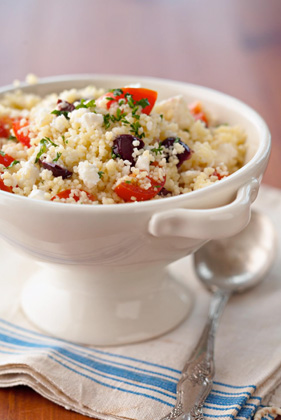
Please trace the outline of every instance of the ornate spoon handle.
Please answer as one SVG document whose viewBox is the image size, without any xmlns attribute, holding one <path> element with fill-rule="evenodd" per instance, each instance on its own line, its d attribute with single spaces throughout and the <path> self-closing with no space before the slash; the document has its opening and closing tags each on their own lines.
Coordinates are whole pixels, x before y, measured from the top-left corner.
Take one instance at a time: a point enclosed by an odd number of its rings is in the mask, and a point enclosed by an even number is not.
<svg viewBox="0 0 281 420">
<path fill-rule="evenodd" d="M 219 320 L 222 313 L 231 293 L 225 291 L 219 290 L 214 293 L 211 303 L 207 322 L 199 340 L 192 353 L 189 359 L 183 368 L 181 376 L 177 386 L 177 398 L 175 406 L 171 413 L 161 420 L 203 420 L 202 406 L 204 402 L 211 390 L 215 371 L 214 366 L 214 347 L 215 335 Z"/>
</svg>

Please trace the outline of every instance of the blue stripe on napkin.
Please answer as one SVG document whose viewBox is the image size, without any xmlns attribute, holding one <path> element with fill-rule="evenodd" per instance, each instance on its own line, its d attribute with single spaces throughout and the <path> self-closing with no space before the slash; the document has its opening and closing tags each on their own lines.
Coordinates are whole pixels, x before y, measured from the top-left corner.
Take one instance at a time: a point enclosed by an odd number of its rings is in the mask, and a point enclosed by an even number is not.
<svg viewBox="0 0 281 420">
<path fill-rule="evenodd" d="M 0 353 L 7 354 L 14 358 L 14 364 L 16 364 L 17 356 L 26 354 L 33 355 L 42 355 L 57 365 L 58 369 L 70 372 L 74 381 L 80 376 L 90 381 L 94 388 L 100 386 L 129 394 L 133 394 L 143 398 L 157 401 L 169 407 L 173 407 L 176 399 L 176 385 L 180 375 L 180 371 L 174 368 L 112 352 L 80 346 L 66 341 L 50 337 L 15 325 L 0 319 Z M 250 419 L 259 407 L 261 402 L 261 398 L 253 395 L 256 389 L 255 385 L 237 386 L 215 381 L 212 392 L 208 397 L 204 406 L 204 414 L 205 418 L 222 419 L 236 419 L 241 420 Z"/>
</svg>

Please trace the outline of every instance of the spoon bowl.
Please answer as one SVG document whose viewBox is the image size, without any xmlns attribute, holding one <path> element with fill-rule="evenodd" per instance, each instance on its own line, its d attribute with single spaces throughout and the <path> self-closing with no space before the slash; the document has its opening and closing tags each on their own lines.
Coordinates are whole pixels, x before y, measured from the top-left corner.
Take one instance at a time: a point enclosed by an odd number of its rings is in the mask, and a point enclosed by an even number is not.
<svg viewBox="0 0 281 420">
<path fill-rule="evenodd" d="M 239 233 L 229 238 L 210 241 L 194 254 L 194 267 L 197 276 L 207 288 L 213 291 L 219 289 L 231 292 L 240 292 L 252 287 L 261 282 L 273 263 L 277 248 L 276 244 L 277 240 L 276 234 L 272 223 L 268 217 L 255 211 L 252 211 L 251 220 L 247 227 Z"/>
</svg>

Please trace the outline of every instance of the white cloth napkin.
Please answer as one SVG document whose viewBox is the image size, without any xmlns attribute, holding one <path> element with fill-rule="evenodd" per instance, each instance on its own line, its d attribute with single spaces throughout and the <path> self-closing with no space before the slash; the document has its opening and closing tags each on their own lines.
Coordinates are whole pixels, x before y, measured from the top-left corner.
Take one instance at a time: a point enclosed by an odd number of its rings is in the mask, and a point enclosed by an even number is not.
<svg viewBox="0 0 281 420">
<path fill-rule="evenodd" d="M 192 270 L 190 256 L 176 263 L 171 267 L 188 285 L 195 298 L 194 310 L 185 322 L 172 332 L 157 339 L 144 343 L 119 347 L 101 348 L 88 348 L 45 336 L 28 323 L 21 311 L 19 304 L 19 296 L 24 280 L 21 275 L 23 266 L 29 263 L 24 257 L 17 256 L 12 248 L 0 241 L 2 273 L 0 283 L 0 387 L 28 385 L 45 397 L 67 408 L 86 415 L 102 419 L 159 420 L 171 410 L 175 402 L 176 385 L 182 368 L 201 332 L 207 316 L 210 295 L 197 281 Z M 281 365 L 281 255 L 279 249 L 278 258 L 269 276 L 260 286 L 242 295 L 232 297 L 224 312 L 218 332 L 215 351 L 216 373 L 213 389 L 204 406 L 204 417 L 214 419 L 248 419 L 264 404 L 281 405 Z M 281 240 L 281 190 L 266 187 L 262 187 L 255 207 L 267 213 L 273 221 Z"/>
</svg>

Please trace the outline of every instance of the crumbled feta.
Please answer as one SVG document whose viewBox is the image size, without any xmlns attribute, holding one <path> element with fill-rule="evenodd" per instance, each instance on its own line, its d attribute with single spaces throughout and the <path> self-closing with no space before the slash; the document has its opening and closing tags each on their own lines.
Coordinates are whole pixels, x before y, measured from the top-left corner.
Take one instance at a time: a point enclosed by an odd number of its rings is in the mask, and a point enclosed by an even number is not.
<svg viewBox="0 0 281 420">
<path fill-rule="evenodd" d="M 93 127 L 99 125 L 100 127 L 103 123 L 103 115 L 101 114 L 89 112 L 87 113 L 85 113 L 81 118 L 81 125 L 86 128 L 87 131 L 90 131 Z"/>
<path fill-rule="evenodd" d="M 134 140 L 132 143 L 134 147 L 136 147 L 140 145 L 140 141 L 138 140 Z"/>
<path fill-rule="evenodd" d="M 138 157 L 135 167 L 141 170 L 145 170 L 148 172 L 149 172 L 150 160 L 150 155 L 148 150 L 145 150 L 143 154 Z"/>
<path fill-rule="evenodd" d="M 87 188 L 91 188 L 93 187 L 99 182 L 100 178 L 98 173 L 98 169 L 95 164 L 91 164 L 87 161 L 84 161 L 80 162 L 77 168 L 77 171 L 80 179 L 83 181 Z"/>
<path fill-rule="evenodd" d="M 54 119 L 51 124 L 54 128 L 60 132 L 64 132 L 69 126 L 69 122 L 68 121 L 65 117 L 64 115 L 60 115 L 55 118 Z"/>
<path fill-rule="evenodd" d="M 22 162 L 22 167 L 16 174 L 17 179 L 18 181 L 18 185 L 22 188 L 26 185 L 26 181 L 28 178 L 29 185 L 34 185 L 39 175 L 39 169 L 34 164 L 32 160 L 26 162 Z"/>
<path fill-rule="evenodd" d="M 176 122 L 178 124 L 179 128 L 184 129 L 189 127 L 193 122 L 193 118 L 190 112 L 187 104 L 182 95 L 179 95 L 162 101 L 155 105 L 154 111 L 160 114 L 163 114 L 165 119 Z"/>
<path fill-rule="evenodd" d="M 84 114 L 90 112 L 85 108 L 80 108 L 76 110 L 75 110 L 70 113 L 69 112 L 70 121 L 71 123 L 76 122 L 81 122 L 81 118 Z"/>
<path fill-rule="evenodd" d="M 29 197 L 35 199 L 41 200 L 45 200 L 45 192 L 41 190 L 37 189 L 37 188 L 35 185 L 33 189 L 31 192 L 28 196 Z"/>
</svg>

